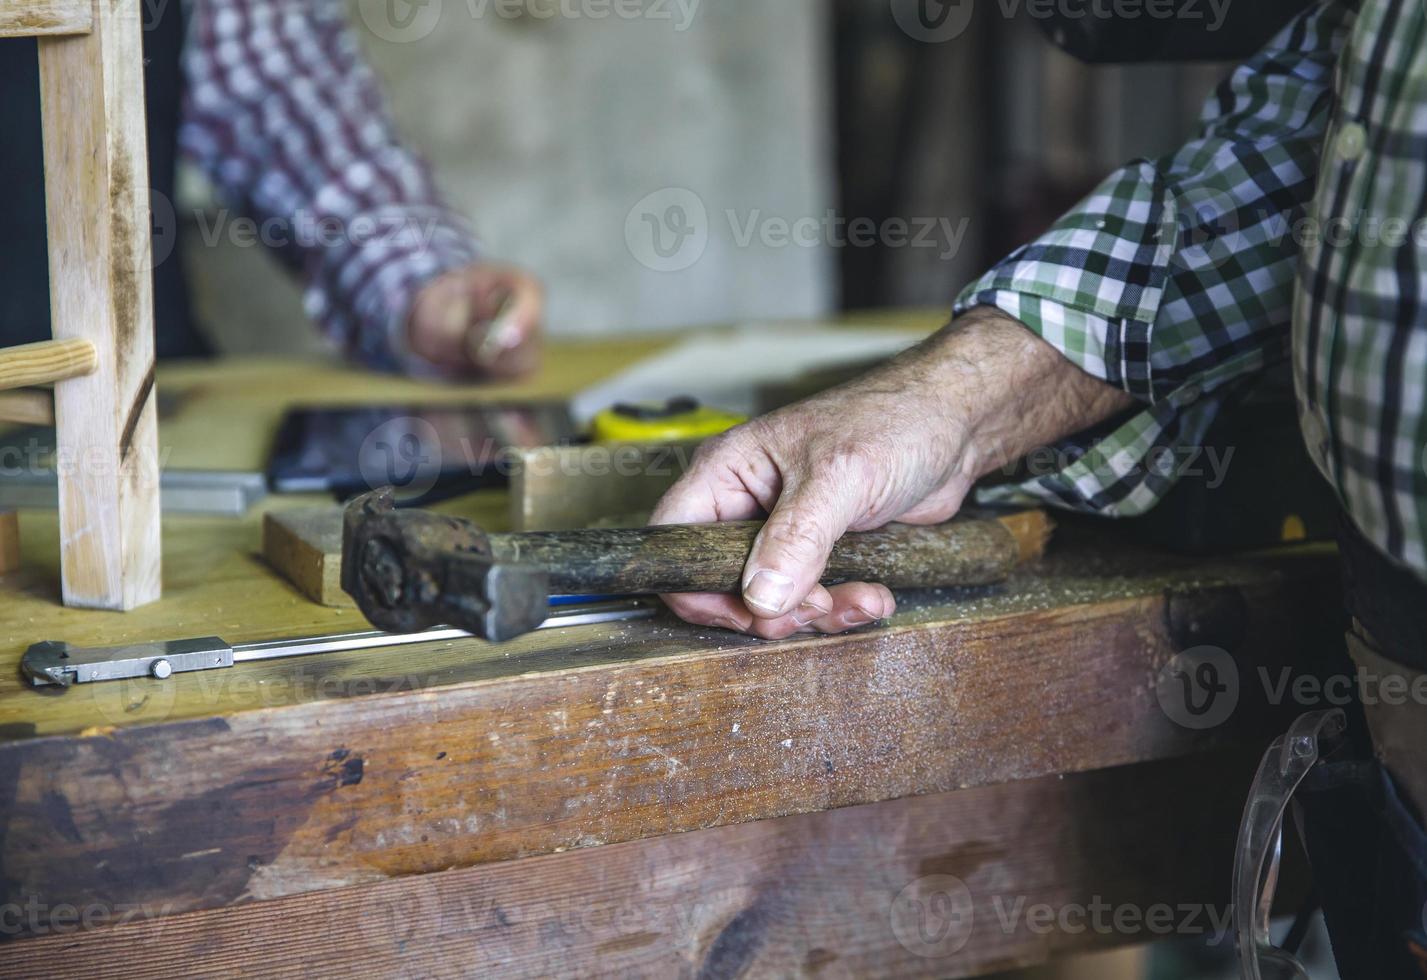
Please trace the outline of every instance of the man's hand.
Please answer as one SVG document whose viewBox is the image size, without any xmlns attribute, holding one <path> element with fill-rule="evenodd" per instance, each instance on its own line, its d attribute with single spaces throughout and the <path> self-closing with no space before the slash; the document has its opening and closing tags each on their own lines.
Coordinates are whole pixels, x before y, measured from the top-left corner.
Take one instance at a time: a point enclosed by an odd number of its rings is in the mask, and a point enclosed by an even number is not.
<svg viewBox="0 0 1427 980">
<path fill-rule="evenodd" d="M 1129 395 L 1088 375 L 1015 320 L 991 308 L 977 308 L 915 348 L 853 382 L 755 420 L 703 445 L 685 476 L 662 498 L 651 519 L 656 524 L 743 520 L 769 514 L 745 567 L 742 596 L 672 595 L 663 598 L 684 620 L 774 639 L 800 632 L 841 632 L 885 618 L 896 609 L 890 590 L 877 584 L 851 583 L 825 588 L 818 582 L 834 543 L 848 530 L 871 530 L 893 521 L 923 524 L 944 522 L 957 512 L 976 479 L 1042 445 L 1095 424 L 1133 404 Z"/>
<path fill-rule="evenodd" d="M 539 362 L 539 338 L 544 307 L 543 289 L 532 276 L 514 267 L 479 262 L 447 273 L 425 285 L 417 296 L 408 323 L 409 350 L 450 374 L 505 378 L 516 377 L 531 372 Z"/>
</svg>

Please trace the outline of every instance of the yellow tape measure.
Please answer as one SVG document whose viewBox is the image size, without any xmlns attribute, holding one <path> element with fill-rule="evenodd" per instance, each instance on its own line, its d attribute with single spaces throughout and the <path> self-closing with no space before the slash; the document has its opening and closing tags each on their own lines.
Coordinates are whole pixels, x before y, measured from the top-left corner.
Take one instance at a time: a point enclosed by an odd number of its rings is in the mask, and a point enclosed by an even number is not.
<svg viewBox="0 0 1427 980">
<path fill-rule="evenodd" d="M 691 398 L 675 398 L 662 405 L 638 405 L 618 404 L 597 414 L 591 424 L 591 435 L 595 442 L 660 442 L 698 439 L 716 435 L 747 421 L 744 416 L 703 406 Z"/>
</svg>

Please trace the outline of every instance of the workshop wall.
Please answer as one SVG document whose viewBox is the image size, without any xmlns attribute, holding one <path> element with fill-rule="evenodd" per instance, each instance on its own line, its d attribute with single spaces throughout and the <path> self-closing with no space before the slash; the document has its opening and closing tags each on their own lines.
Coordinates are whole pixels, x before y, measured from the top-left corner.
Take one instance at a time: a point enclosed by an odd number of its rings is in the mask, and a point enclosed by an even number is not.
<svg viewBox="0 0 1427 980">
<path fill-rule="evenodd" d="M 817 317 L 835 306 L 835 260 L 825 242 L 782 244 L 762 233 L 768 220 L 820 219 L 833 206 L 824 5 L 820 0 L 518 0 L 352 0 L 352 14 L 373 65 L 386 80 L 399 129 L 432 161 L 449 198 L 472 217 L 490 255 L 537 270 L 550 287 L 549 327 L 553 335 L 587 334 L 767 317 Z M 302 326 L 298 290 L 271 288 L 268 258 L 256 249 L 198 244 L 190 234 L 186 248 L 201 311 L 223 350 L 313 349 L 321 345 L 314 332 Z M 675 224 L 681 205 L 696 233 L 680 239 Z M 653 249 L 651 220 L 663 224 L 665 257 Z"/>
</svg>

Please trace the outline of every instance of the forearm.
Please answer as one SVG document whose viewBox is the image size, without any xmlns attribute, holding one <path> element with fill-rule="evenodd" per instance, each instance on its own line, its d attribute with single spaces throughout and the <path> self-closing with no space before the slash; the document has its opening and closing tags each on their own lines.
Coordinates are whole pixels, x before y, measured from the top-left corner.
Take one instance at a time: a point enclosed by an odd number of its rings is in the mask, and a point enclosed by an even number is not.
<svg viewBox="0 0 1427 980">
<path fill-rule="evenodd" d="M 405 337 L 407 318 L 418 290 L 443 272 L 467 265 L 475 256 L 475 240 L 461 218 L 444 205 L 424 162 L 401 144 L 384 104 L 376 76 L 363 60 L 344 4 L 336 0 L 208 0 L 195 6 L 185 60 L 188 88 L 181 137 L 182 148 L 210 177 L 229 204 L 262 221 L 267 242 L 305 281 L 307 311 L 342 348 L 376 366 L 411 368 Z"/>
<path fill-rule="evenodd" d="M 945 416 L 964 423 L 962 466 L 973 481 L 1022 458 L 1034 450 L 1090 428 L 1136 404 L 1129 394 L 1088 374 L 1022 324 L 991 307 L 978 307 L 959 317 L 928 342 L 928 354 L 938 363 L 941 376 L 937 387 L 945 401 Z"/>
</svg>

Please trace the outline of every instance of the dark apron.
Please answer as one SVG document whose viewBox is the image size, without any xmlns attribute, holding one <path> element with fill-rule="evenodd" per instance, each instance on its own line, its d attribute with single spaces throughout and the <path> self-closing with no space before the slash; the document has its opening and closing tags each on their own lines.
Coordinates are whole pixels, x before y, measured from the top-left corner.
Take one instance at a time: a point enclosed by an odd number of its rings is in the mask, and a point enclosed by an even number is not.
<svg viewBox="0 0 1427 980">
<path fill-rule="evenodd" d="M 0 38 L 0 348 L 51 338 L 37 49 L 34 38 Z M 184 34 L 180 0 L 134 0 L 143 12 L 150 183 L 153 189 L 155 225 L 154 299 L 157 353 L 159 357 L 189 357 L 210 354 L 210 347 L 193 326 L 176 237 L 178 231 L 172 204 L 182 79 L 180 57 Z"/>
</svg>

